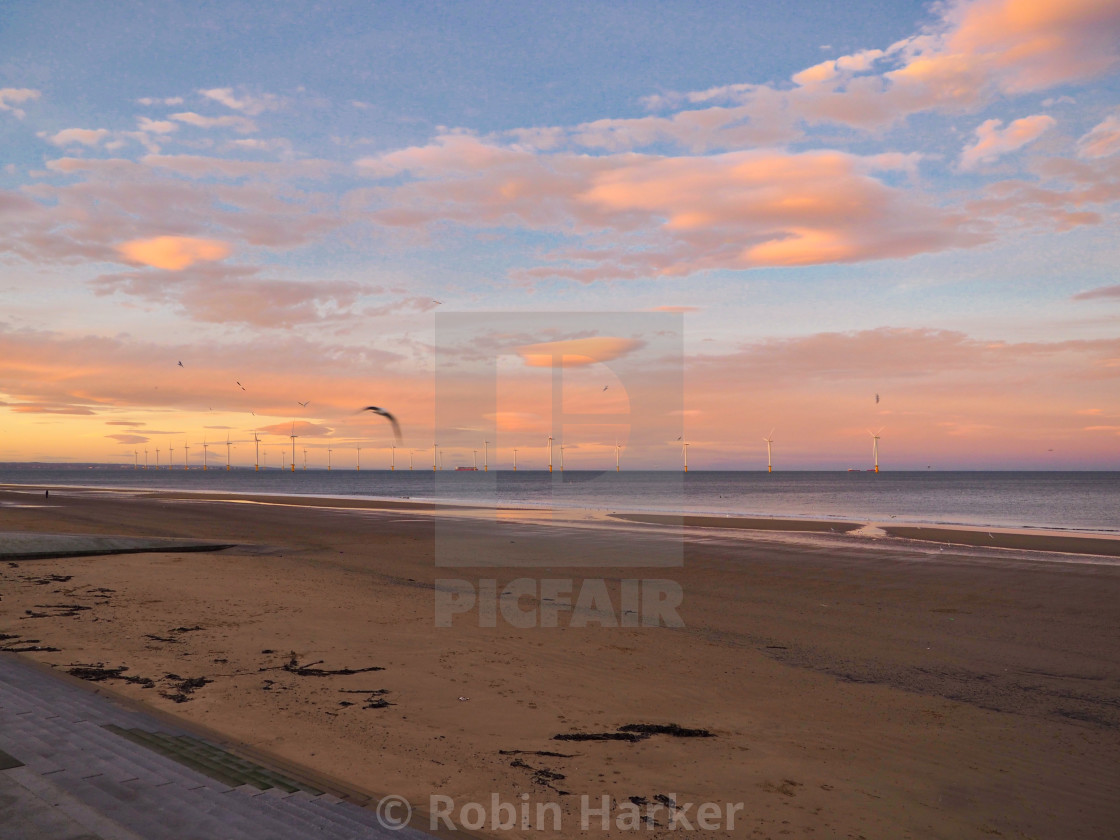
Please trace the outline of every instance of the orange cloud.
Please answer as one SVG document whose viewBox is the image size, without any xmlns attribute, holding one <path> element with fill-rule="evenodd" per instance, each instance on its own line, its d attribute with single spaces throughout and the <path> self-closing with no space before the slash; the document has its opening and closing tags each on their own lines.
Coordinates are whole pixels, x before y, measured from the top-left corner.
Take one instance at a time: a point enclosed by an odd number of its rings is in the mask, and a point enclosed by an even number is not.
<svg viewBox="0 0 1120 840">
<path fill-rule="evenodd" d="M 516 351 L 529 367 L 551 367 L 556 356 L 562 356 L 564 367 L 577 367 L 613 360 L 643 345 L 641 341 L 626 338 L 601 336 L 541 343 L 518 347 Z"/>
<path fill-rule="evenodd" d="M 228 244 L 222 241 L 180 236 L 160 236 L 156 238 L 133 240 L 117 245 L 117 251 L 129 261 L 167 270 L 178 271 L 199 262 L 209 262 L 221 260 L 228 256 L 232 249 Z"/>
</svg>

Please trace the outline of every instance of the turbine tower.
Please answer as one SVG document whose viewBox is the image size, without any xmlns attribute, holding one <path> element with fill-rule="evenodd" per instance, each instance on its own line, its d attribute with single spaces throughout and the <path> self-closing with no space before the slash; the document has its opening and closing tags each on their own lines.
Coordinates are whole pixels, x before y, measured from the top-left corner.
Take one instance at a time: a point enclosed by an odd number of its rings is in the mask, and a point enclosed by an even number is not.
<svg viewBox="0 0 1120 840">
<path fill-rule="evenodd" d="M 488 472 L 488 440 L 484 440 L 484 472 Z"/>
<path fill-rule="evenodd" d="M 559 449 L 560 447 L 560 471 L 564 473 L 564 451 L 565 447 L 563 443 L 561 443 Z"/>
<path fill-rule="evenodd" d="M 328 471 L 331 471 L 331 457 L 332 449 L 328 448 Z"/>
<path fill-rule="evenodd" d="M 391 445 L 391 472 L 395 472 L 395 445 Z M 410 460 L 410 470 L 411 468 L 411 458 Z"/>
<path fill-rule="evenodd" d="M 231 468 L 230 456 L 231 448 L 231 442 L 227 431 L 227 444 L 226 442 L 227 450 L 227 473 Z M 158 452 L 157 455 L 158 458 Z"/>
<path fill-rule="evenodd" d="M 550 473 L 554 472 L 553 471 L 553 436 L 550 435 L 548 438 L 548 468 Z"/>
<path fill-rule="evenodd" d="M 139 469 L 138 468 L 138 451 L 134 450 L 134 471 Z"/>
<path fill-rule="evenodd" d="M 156 458 L 156 468 L 157 472 L 160 468 L 160 451 L 158 448 L 155 450 Z"/>
<path fill-rule="evenodd" d="M 185 453 L 184 458 L 184 469 L 189 471 L 189 445 L 185 439 L 184 450 Z"/>
<path fill-rule="evenodd" d="M 208 467 L 208 444 L 204 437 L 203 449 L 204 447 L 204 464 L 203 468 L 205 472 Z"/>
<path fill-rule="evenodd" d="M 149 450 L 145 449 L 145 470 L 148 470 L 149 466 L 148 462 L 149 460 Z"/>
<path fill-rule="evenodd" d="M 356 444 L 356 471 L 360 471 L 360 458 L 361 448 L 360 444 Z"/>
<path fill-rule="evenodd" d="M 433 471 L 437 471 L 438 449 L 438 443 L 433 442 Z"/>
<path fill-rule="evenodd" d="M 258 435 L 254 431 L 255 453 L 255 471 L 259 471 L 260 467 L 260 440 Z"/>
<path fill-rule="evenodd" d="M 304 471 L 307 471 L 307 449 L 305 446 L 303 449 L 303 467 Z"/>
<path fill-rule="evenodd" d="M 513 450 L 513 467 L 514 471 L 517 471 L 517 453 L 518 451 L 515 447 Z"/>
<path fill-rule="evenodd" d="M 168 470 L 173 469 L 173 447 L 169 446 L 169 461 Z"/>
<path fill-rule="evenodd" d="M 615 448 L 616 450 L 616 472 L 620 472 L 620 444 L 616 442 Z"/>
<path fill-rule="evenodd" d="M 683 471 L 687 473 L 688 471 L 688 446 L 691 445 L 687 442 L 684 442 L 682 446 L 683 458 Z"/>
<path fill-rule="evenodd" d="M 873 440 L 873 448 L 874 472 L 879 473 L 878 450 L 878 444 L 882 428 L 874 432 L 868 431 Z"/>
<path fill-rule="evenodd" d="M 298 436 L 294 434 L 294 421 L 291 428 L 291 433 L 289 436 L 291 440 L 292 454 L 291 470 L 294 474 L 295 469 L 296 455 L 296 439 Z"/>
<path fill-rule="evenodd" d="M 773 441 L 772 437 L 773 429 L 772 429 L 769 435 L 762 440 L 767 443 L 768 463 L 768 473 L 772 473 L 771 445 Z"/>
</svg>

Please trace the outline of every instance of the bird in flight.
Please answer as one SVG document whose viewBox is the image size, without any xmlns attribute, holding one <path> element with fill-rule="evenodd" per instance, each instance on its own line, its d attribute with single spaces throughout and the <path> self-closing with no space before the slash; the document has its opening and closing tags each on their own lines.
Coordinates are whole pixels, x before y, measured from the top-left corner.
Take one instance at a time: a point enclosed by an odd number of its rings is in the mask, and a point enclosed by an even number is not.
<svg viewBox="0 0 1120 840">
<path fill-rule="evenodd" d="M 604 385 L 602 389 L 604 392 L 609 389 L 609 385 Z"/>
<path fill-rule="evenodd" d="M 244 386 L 238 381 L 236 381 L 236 383 L 243 391 L 246 390 Z"/>
<path fill-rule="evenodd" d="M 180 367 L 184 367 L 182 361 L 178 361 L 178 366 Z"/>
<path fill-rule="evenodd" d="M 879 394 L 875 394 L 875 403 L 878 404 L 879 404 L 880 400 L 880 398 Z"/>
<path fill-rule="evenodd" d="M 296 401 L 298 402 L 296 403 L 305 408 L 309 405 L 309 401 L 302 402 Z"/>
<path fill-rule="evenodd" d="M 371 411 L 389 420 L 393 428 L 397 443 L 401 442 L 402 438 L 399 424 L 395 417 L 389 412 L 381 408 L 374 406 L 367 406 L 360 411 Z"/>
</svg>

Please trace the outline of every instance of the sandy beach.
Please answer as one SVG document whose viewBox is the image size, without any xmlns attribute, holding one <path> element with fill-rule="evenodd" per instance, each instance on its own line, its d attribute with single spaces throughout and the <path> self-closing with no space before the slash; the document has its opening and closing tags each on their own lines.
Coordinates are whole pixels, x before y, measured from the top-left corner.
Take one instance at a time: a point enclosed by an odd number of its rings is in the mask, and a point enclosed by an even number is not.
<svg viewBox="0 0 1120 840">
<path fill-rule="evenodd" d="M 472 830 L 481 837 L 569 837 L 580 833 L 583 797 L 612 809 L 606 832 L 595 815 L 588 824 L 595 836 L 628 837 L 635 831 L 614 821 L 632 803 L 655 822 L 639 827 L 646 836 L 668 836 L 669 801 L 703 837 L 1105 838 L 1120 825 L 1120 575 L 1114 540 L 1065 535 L 1002 535 L 985 542 L 952 529 L 919 535 L 899 524 L 853 535 L 826 528 L 600 518 L 547 525 L 530 516 L 489 523 L 469 512 L 439 520 L 439 539 L 485 540 L 552 557 L 576 544 L 587 556 L 626 545 L 633 560 L 616 568 L 543 567 L 436 565 L 436 514 L 428 505 L 306 500 L 53 489 L 51 493 L 0 489 L 0 531 L 202 539 L 235 545 L 216 552 L 168 552 L 10 561 L 0 566 L 0 645 L 65 671 L 78 665 L 127 670 L 96 684 L 378 795 L 398 794 L 425 811 L 435 794 L 452 803 L 455 820 L 467 803 L 557 803 L 563 823 Z M 610 597 L 612 626 L 599 626 L 578 609 L 553 611 L 543 586 L 517 603 L 534 625 L 513 627 L 500 609 L 493 627 L 468 610 L 437 627 L 437 606 L 450 580 L 467 581 L 483 601 L 485 582 L 571 580 L 572 597 L 600 586 Z M 681 587 L 680 626 L 628 626 L 626 581 L 664 579 Z M 650 545 L 683 539 L 683 566 L 642 568 Z M 702 804 L 709 807 L 711 831 L 697 824 Z"/>
</svg>

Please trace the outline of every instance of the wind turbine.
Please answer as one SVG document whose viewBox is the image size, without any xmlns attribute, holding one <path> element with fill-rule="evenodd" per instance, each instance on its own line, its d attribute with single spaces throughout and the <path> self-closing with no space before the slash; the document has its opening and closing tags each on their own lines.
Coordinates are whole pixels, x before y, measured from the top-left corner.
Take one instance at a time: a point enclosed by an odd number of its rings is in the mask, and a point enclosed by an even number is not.
<svg viewBox="0 0 1120 840">
<path fill-rule="evenodd" d="M 227 450 L 227 472 L 230 471 L 231 466 L 230 462 L 231 442 L 227 431 L 227 444 L 226 442 Z"/>
<path fill-rule="evenodd" d="M 356 445 L 356 449 L 357 453 L 356 458 L 356 471 L 360 471 L 360 458 L 361 448 L 360 443 Z"/>
<path fill-rule="evenodd" d="M 879 473 L 878 450 L 878 443 L 880 439 L 880 433 L 883 429 L 881 428 L 875 432 L 867 431 L 873 440 L 874 473 Z"/>
<path fill-rule="evenodd" d="M 684 442 L 682 446 L 683 458 L 683 468 L 684 472 L 688 473 L 688 446 L 691 445 L 687 442 Z"/>
<path fill-rule="evenodd" d="M 134 471 L 139 469 L 138 468 L 138 451 L 134 450 Z"/>
<path fill-rule="evenodd" d="M 550 435 L 548 438 L 548 466 L 550 474 L 553 470 L 553 437 Z"/>
<path fill-rule="evenodd" d="M 518 451 L 515 447 L 513 450 L 513 467 L 514 471 L 517 471 L 517 453 Z"/>
<path fill-rule="evenodd" d="M 203 449 L 204 447 L 204 464 L 203 468 L 205 472 L 208 468 L 208 444 L 204 437 Z"/>
<path fill-rule="evenodd" d="M 437 471 L 438 447 L 438 443 L 433 442 L 433 471 Z"/>
<path fill-rule="evenodd" d="M 560 471 L 563 472 L 564 470 L 564 450 L 565 448 L 563 442 L 560 445 Z"/>
<path fill-rule="evenodd" d="M 304 471 L 307 471 L 307 448 L 304 446 L 303 451 L 304 460 L 303 467 Z"/>
<path fill-rule="evenodd" d="M 296 439 L 298 436 L 294 434 L 294 421 L 291 428 L 291 433 L 289 436 L 291 440 L 292 450 L 292 456 L 291 471 L 294 472 L 296 459 L 295 444 Z"/>
<path fill-rule="evenodd" d="M 620 472 L 620 444 L 616 442 L 615 448 L 616 450 L 616 472 Z"/>
<path fill-rule="evenodd" d="M 145 449 L 145 470 L 148 470 L 149 466 L 148 462 L 149 458 L 149 450 Z"/>
<path fill-rule="evenodd" d="M 767 444 L 768 462 L 768 473 L 772 473 L 771 445 L 773 441 L 772 437 L 773 429 L 772 429 L 767 437 L 763 439 Z"/>
<path fill-rule="evenodd" d="M 260 440 L 258 435 L 254 431 L 255 452 L 256 450 L 255 459 L 255 471 L 259 471 L 260 467 Z"/>
<path fill-rule="evenodd" d="M 168 470 L 173 469 L 173 447 L 169 446 L 169 463 Z"/>
<path fill-rule="evenodd" d="M 184 469 L 189 471 L 189 446 L 187 441 L 185 439 L 184 450 L 185 453 L 184 458 Z"/>
<path fill-rule="evenodd" d="M 395 472 L 395 445 L 391 445 L 391 472 Z M 410 460 L 410 470 L 411 468 L 411 458 Z"/>
<path fill-rule="evenodd" d="M 473 456 L 473 466 L 476 471 L 477 469 L 477 450 L 472 450 Z"/>
<path fill-rule="evenodd" d="M 488 472 L 488 440 L 484 440 L 484 472 Z"/>
<path fill-rule="evenodd" d="M 158 448 L 155 450 L 156 458 L 156 470 L 158 471 L 160 468 L 160 458 L 159 454 L 160 450 Z"/>
<path fill-rule="evenodd" d="M 328 471 L 331 471 L 331 457 L 332 449 L 328 448 Z"/>
</svg>

